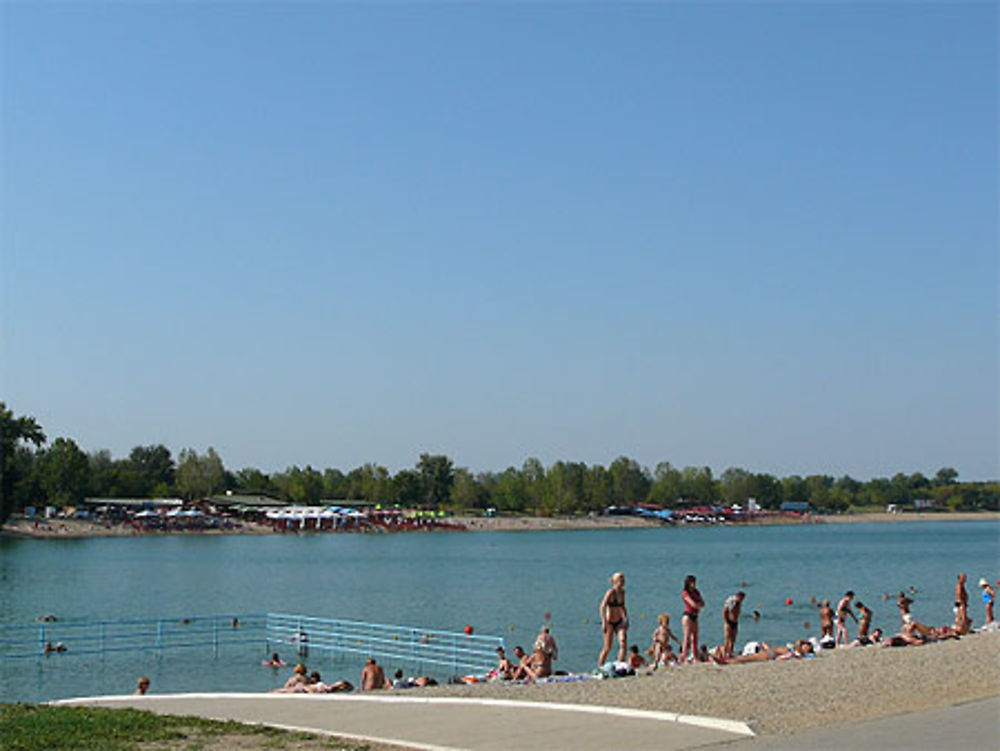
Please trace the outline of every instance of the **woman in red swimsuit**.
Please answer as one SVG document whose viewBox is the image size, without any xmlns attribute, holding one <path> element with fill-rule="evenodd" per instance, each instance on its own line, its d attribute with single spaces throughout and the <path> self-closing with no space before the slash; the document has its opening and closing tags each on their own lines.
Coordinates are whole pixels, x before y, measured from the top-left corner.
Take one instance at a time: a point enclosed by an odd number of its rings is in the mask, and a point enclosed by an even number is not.
<svg viewBox="0 0 1000 751">
<path fill-rule="evenodd" d="M 705 603 L 696 585 L 696 578 L 693 574 L 685 577 L 682 595 L 684 610 L 682 619 L 683 635 L 682 649 L 679 659 L 681 663 L 686 662 L 690 653 L 692 661 L 700 660 L 698 653 L 698 618 L 700 610 L 704 607 Z"/>
<path fill-rule="evenodd" d="M 625 603 L 625 575 L 618 571 L 611 576 L 611 587 L 606 593 L 601 601 L 600 610 L 604 643 L 598 661 L 599 666 L 604 664 L 612 645 L 614 635 L 618 633 L 619 643 L 618 662 L 626 662 L 628 619 Z"/>
</svg>

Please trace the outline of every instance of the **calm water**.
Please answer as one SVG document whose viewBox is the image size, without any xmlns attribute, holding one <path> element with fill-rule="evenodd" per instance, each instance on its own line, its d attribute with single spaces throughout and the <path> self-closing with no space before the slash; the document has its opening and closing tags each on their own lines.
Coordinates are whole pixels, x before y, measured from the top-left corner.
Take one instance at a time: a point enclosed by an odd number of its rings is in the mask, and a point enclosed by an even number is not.
<svg viewBox="0 0 1000 751">
<path fill-rule="evenodd" d="M 560 647 L 562 669 L 590 670 L 600 646 L 597 606 L 613 570 L 625 571 L 631 624 L 630 641 L 647 647 L 657 612 L 670 611 L 679 634 L 680 590 L 684 574 L 695 573 L 708 604 L 701 632 L 713 644 L 721 640 L 721 604 L 726 595 L 742 587 L 748 594 L 744 612 L 762 611 L 758 623 L 744 617 L 740 638 L 784 641 L 818 632 L 811 596 L 833 600 L 849 588 L 875 611 L 874 626 L 897 627 L 895 603 L 882 601 L 882 593 L 916 587 L 915 617 L 932 625 L 951 621 L 954 578 L 959 570 L 969 574 L 973 618 L 979 623 L 983 614 L 975 584 L 982 575 L 995 582 L 1000 574 L 1000 524 L 989 522 L 925 522 L 738 528 L 695 528 L 599 531 L 449 534 L 114 538 L 75 540 L 0 540 L 0 624 L 29 624 L 40 614 L 54 613 L 64 620 L 171 617 L 231 612 L 289 612 L 459 631 L 472 624 L 478 633 L 504 636 L 509 648 L 518 643 L 529 646 L 548 612 Z M 65 655 L 0 663 L 0 702 L 130 692 L 139 673 L 150 675 L 155 692 L 190 690 L 266 690 L 280 685 L 285 676 L 260 667 L 264 644 L 258 651 L 248 648 L 213 658 L 211 651 L 191 650 L 163 654 L 141 653 L 101 657 Z M 344 677 L 357 682 L 358 661 L 316 656 L 309 662 L 329 679 Z"/>
</svg>

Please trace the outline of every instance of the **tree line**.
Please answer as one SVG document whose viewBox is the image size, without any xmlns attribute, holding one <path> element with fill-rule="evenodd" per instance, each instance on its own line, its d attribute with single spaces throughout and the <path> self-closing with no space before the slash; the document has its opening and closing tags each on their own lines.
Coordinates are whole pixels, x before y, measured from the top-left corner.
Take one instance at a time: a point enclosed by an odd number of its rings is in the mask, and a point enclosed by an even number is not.
<svg viewBox="0 0 1000 751">
<path fill-rule="evenodd" d="M 298 504 L 316 504 L 322 501 L 364 501 L 439 509 L 476 510 L 495 508 L 502 512 L 554 515 L 598 512 L 609 506 L 648 503 L 670 508 L 692 504 L 746 504 L 751 497 L 764 509 L 776 509 L 786 502 L 805 502 L 819 511 L 837 512 L 855 508 L 883 508 L 892 503 L 903 508 L 924 498 L 949 509 L 1000 509 L 1000 482 L 960 482 L 956 470 L 945 466 L 930 478 L 918 472 L 862 481 L 846 476 L 813 475 L 780 477 L 733 467 L 716 476 L 710 467 L 676 467 L 665 461 L 650 469 L 623 455 L 606 466 L 559 461 L 546 468 L 537 458 L 528 458 L 520 467 L 474 473 L 443 455 L 422 454 L 414 467 L 391 473 L 383 466 L 371 462 L 347 471 L 294 466 L 269 474 L 252 467 L 229 471 L 213 447 L 202 453 L 186 448 L 175 457 L 161 444 L 134 447 L 127 457 L 115 459 L 107 449 L 86 453 L 71 438 L 59 437 L 50 443 L 33 417 L 17 417 L 0 401 L 0 522 L 14 511 L 33 505 L 72 506 L 87 497 L 121 498 L 181 497 L 191 501 L 227 491 L 237 494 L 264 494 Z"/>
</svg>

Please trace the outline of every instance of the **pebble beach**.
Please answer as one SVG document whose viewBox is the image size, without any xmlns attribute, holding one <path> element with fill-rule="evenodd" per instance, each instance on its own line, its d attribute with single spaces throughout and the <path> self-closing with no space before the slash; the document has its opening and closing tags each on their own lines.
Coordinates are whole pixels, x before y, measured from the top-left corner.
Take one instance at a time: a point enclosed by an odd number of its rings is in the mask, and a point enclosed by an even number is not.
<svg viewBox="0 0 1000 751">
<path fill-rule="evenodd" d="M 897 648 L 869 647 L 833 650 L 808 659 L 735 665 L 693 664 L 617 679 L 527 685 L 503 683 L 485 683 L 424 689 L 425 694 L 542 702 L 576 703 L 664 711 L 742 720 L 759 734 L 787 734 L 825 726 L 863 721 L 901 713 L 951 706 L 1000 694 L 1000 633 L 984 633 L 924 646 Z"/>
</svg>

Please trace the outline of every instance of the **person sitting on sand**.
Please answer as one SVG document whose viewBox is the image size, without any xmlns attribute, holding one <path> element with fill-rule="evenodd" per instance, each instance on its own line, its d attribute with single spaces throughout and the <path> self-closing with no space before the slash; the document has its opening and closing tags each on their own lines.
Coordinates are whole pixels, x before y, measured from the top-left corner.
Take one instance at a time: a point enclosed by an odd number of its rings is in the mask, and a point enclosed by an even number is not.
<svg viewBox="0 0 1000 751">
<path fill-rule="evenodd" d="M 836 609 L 836 643 L 838 646 L 842 643 L 845 647 L 850 642 L 846 619 L 848 615 L 857 622 L 857 618 L 851 608 L 851 602 L 854 596 L 853 591 L 848 590 L 840 600 Z"/>
<path fill-rule="evenodd" d="M 738 627 L 742 604 L 745 598 L 745 592 L 739 591 L 726 599 L 722 612 L 724 624 L 724 639 L 722 653 L 727 658 L 732 656 L 734 647 L 738 632 Z"/>
<path fill-rule="evenodd" d="M 639 653 L 638 646 L 633 644 L 630 648 L 628 663 L 630 667 L 634 670 L 638 669 L 649 664 Z"/>
<path fill-rule="evenodd" d="M 534 681 L 537 677 L 534 672 L 532 665 L 532 656 L 527 654 L 519 644 L 514 649 L 514 656 L 519 661 L 512 671 L 511 678 L 514 680 L 525 680 Z"/>
<path fill-rule="evenodd" d="M 603 639 L 603 647 L 599 655 L 598 666 L 604 665 L 616 634 L 618 635 L 619 645 L 618 662 L 624 662 L 626 658 L 627 644 L 627 635 L 629 624 L 625 600 L 625 574 L 616 571 L 611 577 L 611 586 L 604 595 L 600 604 L 600 611 Z"/>
<path fill-rule="evenodd" d="M 558 648 L 548 625 L 544 625 L 541 630 L 533 646 L 532 665 L 534 671 L 538 677 L 546 677 L 552 674 L 552 662 L 558 658 Z"/>
<path fill-rule="evenodd" d="M 509 659 L 506 655 L 503 647 L 497 647 L 496 651 L 498 658 L 497 666 L 493 673 L 493 677 L 499 680 L 510 680 L 514 669 L 514 667 Z"/>
<path fill-rule="evenodd" d="M 361 691 L 381 690 L 391 688 L 392 684 L 386 678 L 382 668 L 373 657 L 369 657 L 362 671 L 360 683 L 361 683 Z"/>
<path fill-rule="evenodd" d="M 988 582 L 985 578 L 981 578 L 978 583 L 982 590 L 982 600 L 985 611 L 985 625 L 994 622 L 994 606 L 995 592 Z"/>
<path fill-rule="evenodd" d="M 148 692 L 150 685 L 150 679 L 146 676 L 141 676 L 137 682 L 137 687 L 133 695 L 144 695 Z"/>
<path fill-rule="evenodd" d="M 679 645 L 680 643 L 669 627 L 670 621 L 670 615 L 667 613 L 661 613 L 658 617 L 658 625 L 653 634 L 652 639 L 652 643 L 649 654 L 651 654 L 654 671 L 662 662 L 666 662 L 665 655 L 671 651 L 669 640 L 672 639 Z"/>
<path fill-rule="evenodd" d="M 830 605 L 830 601 L 827 599 L 822 602 L 819 612 L 821 634 L 820 636 L 821 640 L 828 638 L 833 638 L 834 620 L 834 612 Z"/>
<path fill-rule="evenodd" d="M 277 693 L 299 693 L 303 692 L 308 684 L 307 668 L 304 664 L 300 663 L 293 668 L 293 674 L 286 682 L 283 687 L 274 691 Z"/>
<path fill-rule="evenodd" d="M 910 607 L 914 601 L 910 598 L 902 590 L 898 593 L 897 600 L 897 608 L 899 609 L 901 621 L 901 625 L 904 626 L 912 620 L 912 616 L 910 611 Z"/>
</svg>

